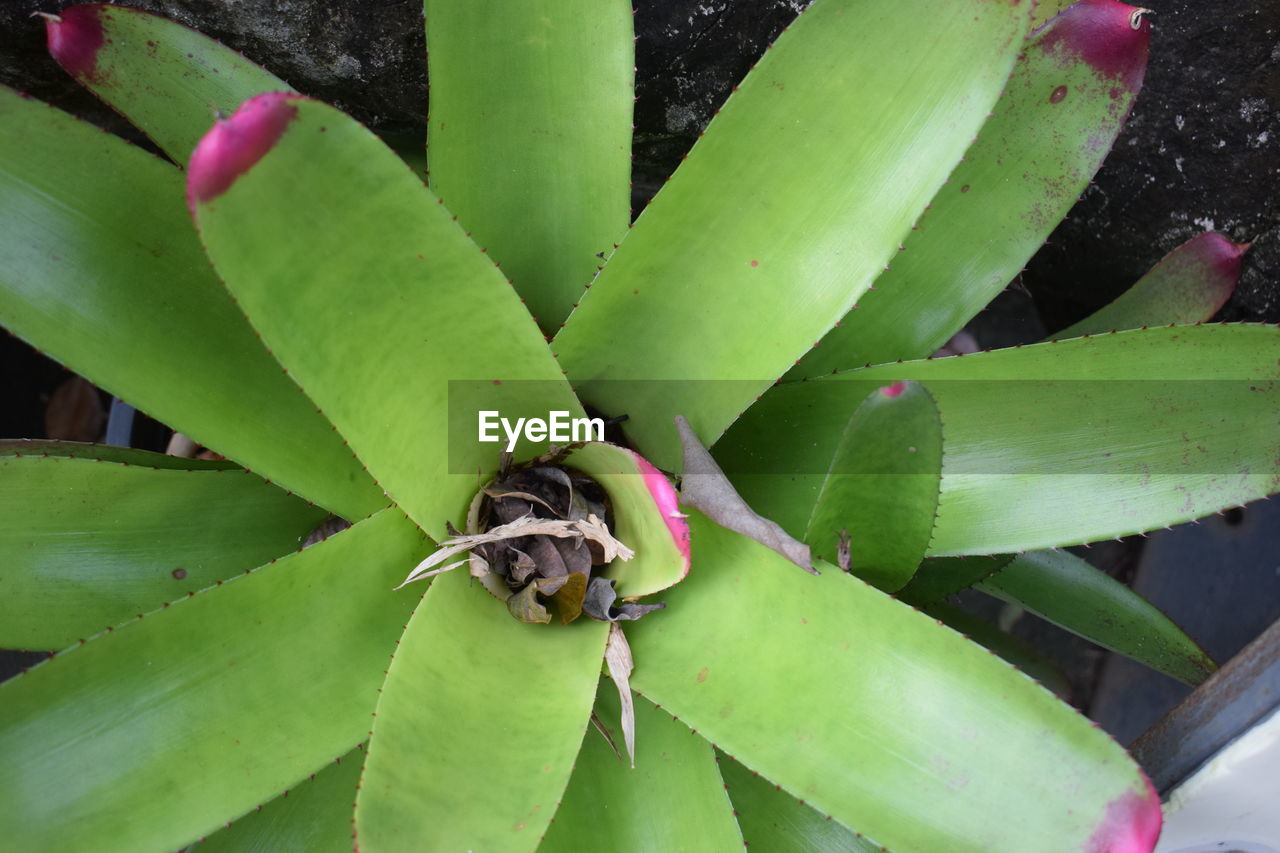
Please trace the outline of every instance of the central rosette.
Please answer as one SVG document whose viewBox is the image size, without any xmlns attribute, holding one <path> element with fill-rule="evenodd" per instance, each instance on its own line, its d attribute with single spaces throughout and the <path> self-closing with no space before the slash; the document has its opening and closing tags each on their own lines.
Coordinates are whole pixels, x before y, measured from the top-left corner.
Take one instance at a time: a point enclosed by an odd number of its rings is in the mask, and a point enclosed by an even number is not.
<svg viewBox="0 0 1280 853">
<path fill-rule="evenodd" d="M 472 499 L 463 533 L 449 525 L 450 538 L 440 543 L 440 548 L 411 572 L 405 583 L 467 566 L 470 574 L 507 605 L 512 616 L 526 623 L 549 623 L 556 617 L 565 625 L 584 615 L 598 621 L 634 620 L 665 605 L 661 603 L 638 603 L 636 599 L 664 589 L 683 577 L 688 568 L 688 529 L 676 507 L 675 494 L 666 478 L 632 451 L 601 442 L 567 446 L 527 463 L 512 466 L 506 456 L 497 475 Z"/>
<path fill-rule="evenodd" d="M 630 560 L 635 553 L 610 533 L 614 528 L 613 508 L 608 494 L 600 484 L 581 471 L 548 461 L 536 463 L 502 474 L 479 494 L 472 514 L 480 534 L 502 535 L 477 544 L 471 551 L 471 570 L 493 594 L 505 599 L 512 615 L 523 622 L 551 622 L 553 610 L 563 624 L 584 615 L 600 621 L 635 619 L 663 604 L 618 603 L 613 580 L 594 573 L 616 560 Z"/>
</svg>

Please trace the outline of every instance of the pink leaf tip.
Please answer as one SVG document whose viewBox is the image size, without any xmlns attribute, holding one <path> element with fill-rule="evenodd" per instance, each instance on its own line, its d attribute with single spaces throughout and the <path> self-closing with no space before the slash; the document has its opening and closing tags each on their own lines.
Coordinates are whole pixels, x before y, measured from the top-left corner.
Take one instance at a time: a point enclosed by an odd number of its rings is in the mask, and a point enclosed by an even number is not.
<svg viewBox="0 0 1280 853">
<path fill-rule="evenodd" d="M 200 140 L 189 162 L 187 188 L 188 204 L 194 212 L 197 203 L 206 202 L 226 192 L 237 178 L 249 171 L 279 140 L 288 125 L 297 115 L 297 107 L 291 102 L 300 96 L 283 93 L 264 93 L 245 101 L 230 118 L 218 120 L 210 131 Z"/>
<path fill-rule="evenodd" d="M 1100 76 L 1119 80 L 1130 91 L 1135 92 L 1141 87 L 1147 63 L 1151 25 L 1146 15 L 1151 11 L 1112 0 L 1081 0 L 1069 7 L 1048 23 L 1043 30 L 1045 48 L 1063 51 L 1065 61 L 1076 56 L 1092 66 Z"/>
<path fill-rule="evenodd" d="M 643 457 L 633 452 L 637 465 L 644 479 L 645 484 L 654 500 L 668 528 L 687 567 L 690 560 L 690 531 L 685 515 L 679 511 L 679 501 L 675 489 L 664 475 Z"/>
<path fill-rule="evenodd" d="M 1245 252 L 1251 247 L 1253 243 L 1236 243 L 1219 232 L 1210 231 L 1197 236 L 1183 245 L 1189 247 L 1196 245 L 1203 254 L 1206 260 L 1212 263 L 1217 273 L 1233 285 L 1237 282 L 1240 276 Z"/>
<path fill-rule="evenodd" d="M 906 388 L 906 383 L 900 380 L 879 389 L 881 394 L 886 397 L 895 398 L 901 395 Z"/>
<path fill-rule="evenodd" d="M 1087 853 L 1149 853 L 1154 848 L 1160 833 L 1162 822 L 1161 804 L 1158 795 L 1144 773 L 1145 793 L 1130 789 L 1109 803 L 1101 821 L 1086 846 Z"/>
<path fill-rule="evenodd" d="M 101 17 L 102 4 L 88 4 L 65 9 L 57 15 L 45 16 L 47 43 L 48 50 L 55 61 L 68 73 L 79 80 L 90 82 L 99 82 L 97 64 L 98 54 L 105 41 Z"/>
</svg>

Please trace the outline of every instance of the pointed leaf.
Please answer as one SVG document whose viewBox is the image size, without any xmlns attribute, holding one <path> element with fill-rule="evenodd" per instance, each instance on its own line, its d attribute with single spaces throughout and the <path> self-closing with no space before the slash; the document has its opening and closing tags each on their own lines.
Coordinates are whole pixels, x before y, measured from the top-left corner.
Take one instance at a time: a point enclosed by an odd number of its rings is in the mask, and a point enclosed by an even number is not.
<svg viewBox="0 0 1280 853">
<path fill-rule="evenodd" d="M 616 755 L 600 732 L 588 730 L 567 790 L 538 853 L 576 853 L 589 850 L 607 850 L 613 853 L 645 853 L 693 849 L 724 852 L 742 847 L 743 841 L 719 775 L 712 747 L 686 726 L 641 697 L 636 697 L 637 756 L 634 770 Z M 615 729 L 620 706 L 613 685 L 602 681 L 596 703 L 596 714 L 608 726 Z"/>
<path fill-rule="evenodd" d="M 914 382 L 892 384 L 871 393 L 850 418 L 820 490 L 805 535 L 819 557 L 835 563 L 839 536 L 845 531 L 850 538 L 850 571 L 889 593 L 898 590 L 912 577 L 927 551 L 938 501 L 943 448 L 942 425 L 935 401 L 924 386 Z"/>
<path fill-rule="evenodd" d="M 974 142 L 890 264 L 853 311 L 790 371 L 788 378 L 811 377 L 858 366 L 928 356 L 959 330 L 1015 277 L 1084 190 L 1111 147 L 1140 89 L 1146 66 L 1150 25 L 1140 20 L 1136 30 L 1130 21 L 1135 8 L 1112 0 L 1080 0 L 1028 41 L 1004 92 Z"/>
<path fill-rule="evenodd" d="M 282 374 L 207 265 L 183 207 L 180 173 L 160 160 L 59 111 L 0 87 L 0 235 L 0 323 L 91 381 L 222 454 L 348 518 L 363 518 L 387 502 L 306 396 Z"/>
<path fill-rule="evenodd" d="M 1139 330 L 949 358 L 886 365 L 778 387 L 748 412 L 716 449 L 729 476 L 758 475 L 752 489 L 785 489 L 799 502 L 812 499 L 804 490 L 806 475 L 823 470 L 841 434 L 835 428 L 870 390 L 893 380 L 924 381 L 938 403 L 944 425 L 943 477 L 930 556 L 992 554 L 1075 544 L 1126 535 L 1189 520 L 1280 491 L 1280 431 L 1275 430 L 1280 399 L 1280 327 L 1240 325 L 1205 325 Z M 787 438 L 769 443 L 759 438 L 766 433 Z"/>
<path fill-rule="evenodd" d="M 131 121 L 176 162 L 184 165 L 197 143 L 213 123 L 217 113 L 229 113 L 250 96 L 269 91 L 293 92 L 289 85 L 220 43 L 175 22 L 140 10 L 108 4 L 92 3 L 68 8 L 46 19 L 49 50 L 54 59 L 75 79 Z"/>
<path fill-rule="evenodd" d="M 357 843 L 365 853 L 412 850 L 533 850 L 546 829 L 566 785 L 588 721 L 603 658 L 607 625 L 583 619 L 569 626 L 525 624 L 512 619 L 504 606 L 460 571 L 437 577 L 406 629 L 381 692 L 356 806 Z"/>
<path fill-rule="evenodd" d="M 191 458 L 170 455 L 136 448 L 85 442 L 22 438 L 18 439 L 0 439 L 0 458 L 43 457 L 77 459 L 139 466 L 170 471 L 230 471 L 245 472 L 242 467 L 228 460 Z"/>
<path fill-rule="evenodd" d="M 0 528 L 0 648 L 59 649 L 178 598 L 298 549 L 308 535 L 328 514 L 242 470 L 169 470 L 85 459 L 36 456 L 0 458 L 0 515 L 9 521 Z"/>
<path fill-rule="evenodd" d="M 71 649 L 0 687 L 0 833 L 32 850 L 85 851 L 175 849 L 204 836 L 302 779 L 364 739 L 386 659 L 415 596 L 389 593 L 390 586 L 426 549 L 422 534 L 397 511 L 388 509 L 315 547 L 205 591 Z"/>
<path fill-rule="evenodd" d="M 628 227 L 634 66 L 633 11 L 628 0 L 523 0 L 481 4 L 426 0 L 430 100 L 428 146 L 431 187 L 514 284 L 545 331 L 552 332 L 561 324 Z"/>
<path fill-rule="evenodd" d="M 1053 336 L 1060 339 L 1144 326 L 1194 323 L 1208 321 L 1230 297 L 1240 276 L 1243 255 L 1248 245 L 1235 244 L 1217 232 L 1206 232 L 1182 244 L 1167 255 L 1143 277 L 1115 300 L 1093 314 Z"/>
<path fill-rule="evenodd" d="M 892 258 L 917 217 L 963 154 L 1007 79 L 1029 20 L 1030 4 L 969 0 L 944 4 L 914 0 L 827 0 L 808 8 L 761 59 L 671 180 L 650 204 L 553 344 L 564 368 L 588 401 L 605 413 L 631 415 L 624 427 L 640 452 L 661 468 L 676 469 L 680 450 L 670 425 L 675 414 L 684 413 L 705 444 L 711 444 L 742 410 L 845 314 Z M 743 380 L 736 382 L 685 382 L 698 379 Z"/>
<path fill-rule="evenodd" d="M 832 819 L 820 813 L 726 755 L 719 753 L 717 760 L 747 847 L 779 853 L 882 853 L 883 848 Z"/>
<path fill-rule="evenodd" d="M 364 756 L 363 751 L 357 748 L 328 765 L 280 796 L 245 815 L 192 849 L 190 853 L 352 853 L 351 814 Z"/>
<path fill-rule="evenodd" d="M 1123 654 L 1184 683 L 1198 685 L 1218 668 L 1208 654 L 1167 616 L 1128 587 L 1071 553 L 1043 551 L 1020 555 L 999 572 L 981 583 L 978 588 L 1002 599 L 1013 602 L 1067 630 L 1111 650 Z"/>
<path fill-rule="evenodd" d="M 446 518 L 461 523 L 466 505 L 478 486 L 477 475 L 496 468 L 499 447 L 476 442 L 477 410 L 497 410 L 505 417 L 547 415 L 552 409 L 582 414 L 537 329 L 501 275 L 390 149 L 351 119 L 324 104 L 291 96 L 265 94 L 248 102 L 228 121 L 220 122 L 201 143 L 189 166 L 189 197 L 203 239 L 217 269 L 264 340 L 297 382 L 309 392 L 383 487 L 423 529 L 442 539 Z M 488 393 L 474 395 L 469 407 L 449 398 L 450 381 L 473 380 Z"/>
<path fill-rule="evenodd" d="M 819 578 L 797 573 L 773 551 L 692 517 L 696 572 L 671 592 L 663 618 L 637 624 L 630 639 L 638 665 L 632 681 L 635 689 L 685 721 L 710 741 L 820 811 L 893 849 L 964 851 L 1150 850 L 1160 827 L 1159 800 L 1121 748 L 1072 709 L 981 648 L 860 581 L 828 567 Z"/>
<path fill-rule="evenodd" d="M 633 599 L 656 593 L 677 583 L 687 575 L 689 568 L 689 533 L 674 490 L 667 479 L 643 458 L 630 450 L 599 442 L 592 442 L 574 450 L 565 458 L 564 463 L 589 475 L 605 489 L 612 503 L 615 526 L 612 534 L 635 551 L 635 557 L 627 562 L 615 561 L 606 576 L 618 578 L 617 593 L 620 598 Z"/>
</svg>

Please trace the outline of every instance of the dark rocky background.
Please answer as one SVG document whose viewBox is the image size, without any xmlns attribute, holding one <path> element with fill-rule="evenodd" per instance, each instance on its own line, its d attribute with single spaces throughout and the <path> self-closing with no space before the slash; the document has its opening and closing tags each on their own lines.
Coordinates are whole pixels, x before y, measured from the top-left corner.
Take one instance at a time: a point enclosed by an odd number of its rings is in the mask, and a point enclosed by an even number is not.
<svg viewBox="0 0 1280 853">
<path fill-rule="evenodd" d="M 982 345 L 1003 345 L 1032 340 L 1071 323 L 1110 300 L 1173 247 L 1202 230 L 1215 228 L 1242 242 L 1254 241 L 1240 286 L 1220 318 L 1280 323 L 1280 117 L 1280 4 L 1229 3 L 1224 0 L 1167 0 L 1155 8 L 1152 62 L 1136 112 L 1096 181 L 1021 278 L 972 327 Z M 130 0 L 132 5 L 165 14 L 218 38 L 265 66 L 300 90 L 336 104 L 385 135 L 411 145 L 422 140 L 427 90 L 420 0 Z M 809 0 L 637 0 L 638 66 L 634 181 L 637 210 L 650 198 L 734 85 Z M 31 12 L 57 12 L 66 0 L 0 0 L 0 80 L 137 140 L 126 123 L 74 84 L 45 54 L 42 23 Z M 40 436 L 42 411 L 69 374 L 11 338 L 0 338 L 4 394 L 3 435 Z M 1060 637 L 1038 620 L 1023 620 L 1015 631 L 1048 651 L 1080 691 L 1074 699 L 1088 702 L 1101 658 L 1084 644 Z M 1142 549 L 1128 541 L 1090 558 L 1120 577 L 1131 575 Z"/>
<path fill-rule="evenodd" d="M 1229 3 L 1224 0 L 1168 0 L 1155 8 L 1152 59 L 1146 85 L 1133 117 L 1094 186 L 1031 264 L 1022 281 L 1034 296 L 1034 309 L 1020 301 L 1004 313 L 1024 314 L 1034 310 L 1049 329 L 1065 326 L 1112 298 L 1172 248 L 1201 230 L 1215 228 L 1242 242 L 1255 241 L 1239 289 L 1221 319 L 1280 322 L 1280 120 L 1280 4 Z M 426 106 L 425 48 L 419 0 L 133 0 L 128 4 L 165 14 L 224 41 L 264 65 L 302 91 L 338 104 L 378 131 L 410 141 L 421 136 Z M 809 0 L 637 0 L 638 80 L 636 175 L 637 208 L 651 196 L 736 82 Z M 34 11 L 57 12 L 65 0 L 4 0 L 0 5 L 0 80 L 127 134 L 124 122 L 79 89 L 44 53 L 41 20 L 29 17 Z"/>
</svg>

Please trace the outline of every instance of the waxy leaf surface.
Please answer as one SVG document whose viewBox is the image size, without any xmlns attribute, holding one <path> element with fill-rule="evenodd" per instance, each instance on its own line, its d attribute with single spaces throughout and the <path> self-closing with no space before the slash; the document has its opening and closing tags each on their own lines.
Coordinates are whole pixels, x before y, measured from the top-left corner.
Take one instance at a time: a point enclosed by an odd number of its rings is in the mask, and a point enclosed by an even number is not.
<svg viewBox="0 0 1280 853">
<path fill-rule="evenodd" d="M 182 176 L 170 165 L 114 137 L 39 102 L 0 87 L 0 234 L 0 323 L 83 376 L 168 425 L 266 477 L 350 519 L 363 518 L 387 502 L 312 403 L 281 372 L 209 268 L 182 203 Z"/>
<path fill-rule="evenodd" d="M 924 386 L 913 382 L 893 384 L 872 392 L 852 414 L 826 475 L 807 526 L 806 538 L 819 558 L 837 562 L 839 538 L 843 532 L 849 537 L 850 571 L 888 593 L 900 589 L 915 573 L 928 548 L 938 501 L 943 447 L 942 424 L 935 401 Z"/>
<path fill-rule="evenodd" d="M 944 600 L 921 608 L 925 614 L 939 620 L 968 639 L 989 650 L 1065 700 L 1069 700 L 1071 696 L 1071 685 L 1062 669 L 1032 645 L 992 623 Z"/>
<path fill-rule="evenodd" d="M 982 582 L 977 588 L 1017 604 L 1067 630 L 1186 683 L 1197 685 L 1218 669 L 1207 653 L 1166 615 L 1128 587 L 1071 553 L 1043 551 L 1016 556 L 1004 569 Z"/>
<path fill-rule="evenodd" d="M 1129 20 L 1134 8 L 1112 0 L 1081 0 L 1045 26 L 1027 44 L 999 101 L 961 162 L 932 201 L 870 293 L 788 374 L 788 378 L 812 377 L 868 364 L 925 357 L 941 346 L 1015 277 L 1074 203 L 1106 156 L 1139 90 L 1146 66 L 1150 24 L 1142 21 L 1136 31 Z"/>
<path fill-rule="evenodd" d="M 93 3 L 67 8 L 46 21 L 50 53 L 68 73 L 137 126 L 176 162 L 183 165 L 218 114 L 229 114 L 250 96 L 268 91 L 291 92 L 290 86 L 229 48 L 174 21 L 136 9 L 109 4 Z"/>
<path fill-rule="evenodd" d="M 640 452 L 661 469 L 676 470 L 681 460 L 671 418 L 683 413 L 706 445 L 712 444 L 735 417 L 843 316 L 897 253 L 898 245 L 969 145 L 1006 81 L 1028 24 L 1031 4 L 969 0 L 944 4 L 913 0 L 824 0 L 805 11 L 755 66 L 668 183 L 647 207 L 552 345 L 584 399 L 604 412 L 631 416 L 624 428 Z"/>
<path fill-rule="evenodd" d="M 749 770 L 722 752 L 716 758 L 747 847 L 777 853 L 882 853 L 881 847 L 830 818 L 821 814 L 772 783 Z"/>
<path fill-rule="evenodd" d="M 662 617 L 638 623 L 628 635 L 638 665 L 631 685 L 728 753 L 816 809 L 893 849 L 967 851 L 1150 850 L 1160 825 L 1159 803 L 1141 773 L 1120 747 L 1078 713 L 980 647 L 860 581 L 826 565 L 820 578 L 802 574 L 774 552 L 693 516 L 694 558 L 699 569 L 672 591 Z"/>
<path fill-rule="evenodd" d="M 442 539 L 447 518 L 460 525 L 468 500 L 497 464 L 500 445 L 477 443 L 478 410 L 494 410 L 506 418 L 546 416 L 551 409 L 582 414 L 538 330 L 504 278 L 397 156 L 367 130 L 331 107 L 302 98 L 267 93 L 252 100 L 206 136 L 190 165 L 188 191 L 202 238 L 217 269 L 263 339 L 290 374 L 310 394 L 381 485 L 424 530 Z M 465 405 L 449 399 L 450 382 L 468 382 L 488 390 Z"/>
<path fill-rule="evenodd" d="M 1239 278 L 1245 246 L 1234 243 L 1216 232 L 1206 232 L 1182 244 L 1167 255 L 1133 286 L 1100 310 L 1052 336 L 1059 339 L 1153 325 L 1184 324 L 1208 321 L 1230 297 Z"/>
<path fill-rule="evenodd" d="M 968 588 L 997 572 L 1012 560 L 1013 555 L 1004 555 L 930 558 L 923 561 L 909 583 L 897 593 L 897 597 L 917 607 L 945 600 L 949 596 Z"/>
<path fill-rule="evenodd" d="M 711 745 L 683 724 L 641 697 L 635 697 L 636 748 L 635 767 L 631 767 L 624 754 L 621 758 L 598 731 L 589 728 L 566 792 L 539 853 L 576 853 L 589 850 L 607 850 L 613 853 L 647 853 L 688 849 L 726 851 L 741 848 L 743 840 L 721 780 Z M 617 724 L 620 705 L 614 684 L 603 678 L 595 707 L 598 717 L 612 732 L 619 750 L 623 749 Z"/>
<path fill-rule="evenodd" d="M 179 597 L 298 549 L 309 532 L 329 514 L 279 490 L 244 470 L 166 470 L 83 458 L 27 456 L 5 458 L 0 448 L 0 515 L 8 521 L 0 527 L 0 648 L 57 650 Z"/>
<path fill-rule="evenodd" d="M 357 842 L 364 853 L 396 853 L 409 849 L 511 851 L 536 849 L 567 783 L 589 719 L 603 658 L 608 625 L 584 619 L 570 626 L 527 624 L 513 619 L 506 608 L 460 570 L 436 578 L 404 633 L 381 691 L 356 807 Z"/>
<path fill-rule="evenodd" d="M 426 551 L 423 535 L 399 511 L 388 509 L 319 545 L 208 590 L 88 641 L 0 686 L 0 832 L 31 850 L 102 851 L 173 850 L 204 836 L 303 779 L 365 739 L 383 669 L 415 596 L 388 592 L 396 579 Z"/>
<path fill-rule="evenodd" d="M 1062 546 L 1126 535 L 1196 518 L 1280 491 L 1280 430 L 1280 329 L 1268 326 L 1208 325 L 1137 330 L 963 356 L 884 365 L 776 388 L 740 421 L 717 449 L 727 473 L 752 475 L 752 489 L 786 491 L 801 505 L 814 499 L 807 474 L 825 469 L 841 437 L 838 427 L 871 390 L 893 380 L 924 382 L 937 401 L 943 424 L 943 471 L 937 519 L 929 549 L 930 556 L 989 554 Z"/>
<path fill-rule="evenodd" d="M 514 283 L 543 329 L 553 334 L 576 303 L 629 225 L 633 79 L 633 11 L 629 0 L 507 0 L 485 3 L 426 0 L 430 94 L 428 145 L 430 187 Z"/>
<path fill-rule="evenodd" d="M 280 796 L 245 815 L 192 849 L 191 853 L 352 853 L 351 815 L 364 757 L 363 749 L 354 749 Z"/>
</svg>

